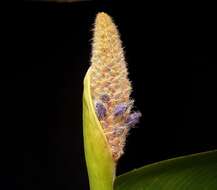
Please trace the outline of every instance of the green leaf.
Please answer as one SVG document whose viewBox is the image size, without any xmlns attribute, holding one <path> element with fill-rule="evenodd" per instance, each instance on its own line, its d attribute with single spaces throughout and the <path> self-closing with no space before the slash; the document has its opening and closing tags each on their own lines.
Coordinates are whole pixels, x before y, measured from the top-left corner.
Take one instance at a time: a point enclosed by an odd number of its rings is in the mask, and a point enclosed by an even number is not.
<svg viewBox="0 0 217 190">
<path fill-rule="evenodd" d="M 113 160 L 112 155 L 101 125 L 95 113 L 90 91 L 90 86 L 89 69 L 84 80 L 83 108 L 83 128 L 84 142 L 85 156 L 87 167 L 90 186 L 90 190 L 113 190 L 113 184 L 115 176 L 115 163 Z"/>
<path fill-rule="evenodd" d="M 115 190 L 217 190 L 217 150 L 212 151 L 190 155 L 167 160 L 145 166 L 141 168 L 132 171 L 124 174 L 118 177 L 115 182 Z"/>
</svg>

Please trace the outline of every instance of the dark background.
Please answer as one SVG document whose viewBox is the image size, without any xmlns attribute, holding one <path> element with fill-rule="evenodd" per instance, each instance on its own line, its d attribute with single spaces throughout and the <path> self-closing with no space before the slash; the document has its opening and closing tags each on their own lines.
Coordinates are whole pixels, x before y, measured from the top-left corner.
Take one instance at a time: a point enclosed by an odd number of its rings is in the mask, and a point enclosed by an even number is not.
<svg viewBox="0 0 217 190">
<path fill-rule="evenodd" d="M 82 130 L 82 82 L 89 65 L 93 24 L 96 13 L 102 11 L 109 13 L 114 19 L 120 31 L 129 67 L 130 78 L 133 83 L 135 103 L 137 108 L 142 112 L 143 116 L 137 128 L 131 131 L 126 148 L 126 153 L 120 160 L 117 170 L 117 175 L 142 165 L 169 158 L 213 149 L 217 148 L 216 135 L 215 129 L 217 125 L 216 118 L 217 95 L 216 78 L 216 56 L 191 56 L 189 49 L 189 39 L 186 34 L 187 28 L 183 27 L 182 20 L 178 17 L 173 18 L 165 11 L 150 5 L 122 5 L 108 1 L 104 1 L 100 3 L 90 1 L 70 4 L 24 2 L 17 7 L 6 8 L 2 23 L 0 76 L 1 82 L 0 108 L 1 112 L 0 130 L 1 148 L 1 164 L 0 189 L 23 189 L 27 190 L 44 189 L 62 190 L 67 189 L 88 189 L 88 181 L 84 157 Z"/>
</svg>

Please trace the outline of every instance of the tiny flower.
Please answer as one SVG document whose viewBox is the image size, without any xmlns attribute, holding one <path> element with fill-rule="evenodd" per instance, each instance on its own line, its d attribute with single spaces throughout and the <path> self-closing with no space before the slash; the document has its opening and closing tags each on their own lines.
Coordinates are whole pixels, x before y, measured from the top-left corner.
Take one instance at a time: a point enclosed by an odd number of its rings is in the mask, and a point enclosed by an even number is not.
<svg viewBox="0 0 217 190">
<path fill-rule="evenodd" d="M 119 104 L 115 107 L 114 112 L 114 116 L 117 116 L 115 117 L 123 115 L 125 111 L 126 111 L 128 106 L 124 103 L 120 103 L 122 104 Z"/>
<path fill-rule="evenodd" d="M 126 124 L 127 125 L 131 127 L 132 127 L 139 122 L 139 118 L 141 117 L 141 113 L 139 112 L 135 112 L 131 114 L 127 117 L 127 118 L 125 122 Z"/>
<path fill-rule="evenodd" d="M 115 136 L 119 136 L 123 134 L 124 132 L 124 127 L 117 127 L 119 128 L 115 128 L 114 133 Z"/>
<path fill-rule="evenodd" d="M 100 120 L 104 118 L 106 115 L 106 109 L 102 103 L 97 101 L 95 104 L 96 111 L 97 115 Z"/>
<path fill-rule="evenodd" d="M 100 99 L 105 103 L 107 103 L 110 99 L 109 95 L 105 94 L 101 95 Z"/>
</svg>

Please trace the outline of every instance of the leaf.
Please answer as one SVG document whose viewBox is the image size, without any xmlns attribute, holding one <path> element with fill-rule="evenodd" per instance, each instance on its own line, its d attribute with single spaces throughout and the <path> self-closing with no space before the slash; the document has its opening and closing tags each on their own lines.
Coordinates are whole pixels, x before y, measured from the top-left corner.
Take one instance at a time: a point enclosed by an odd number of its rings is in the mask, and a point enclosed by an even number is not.
<svg viewBox="0 0 217 190">
<path fill-rule="evenodd" d="M 217 150 L 210 151 L 171 159 L 148 165 L 143 167 L 124 174 L 118 177 L 115 182 L 115 190 L 217 190 Z"/>
<path fill-rule="evenodd" d="M 113 190 L 113 183 L 115 176 L 115 163 L 112 158 L 112 155 L 101 125 L 95 113 L 91 96 L 90 90 L 90 86 L 89 69 L 84 80 L 83 108 L 83 128 L 85 156 L 86 161 L 90 186 L 90 190 Z"/>
</svg>

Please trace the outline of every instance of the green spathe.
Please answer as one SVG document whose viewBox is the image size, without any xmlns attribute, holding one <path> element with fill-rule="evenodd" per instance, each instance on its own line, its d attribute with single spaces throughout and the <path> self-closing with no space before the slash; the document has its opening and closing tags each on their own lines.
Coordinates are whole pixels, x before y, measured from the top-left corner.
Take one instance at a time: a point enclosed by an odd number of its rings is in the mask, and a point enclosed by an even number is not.
<svg viewBox="0 0 217 190">
<path fill-rule="evenodd" d="M 87 165 L 88 174 L 90 187 L 91 190 L 113 190 L 113 184 L 115 176 L 115 163 L 113 160 L 112 155 L 101 125 L 95 113 L 91 96 L 90 87 L 90 79 L 89 75 L 91 70 L 89 69 L 85 77 L 84 81 L 83 104 L 83 129 L 84 141 L 85 157 Z"/>
</svg>

